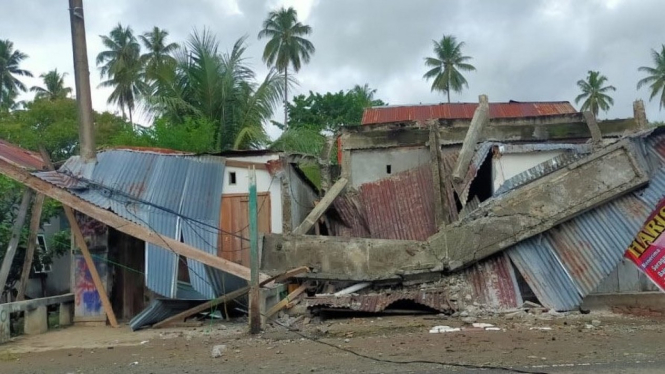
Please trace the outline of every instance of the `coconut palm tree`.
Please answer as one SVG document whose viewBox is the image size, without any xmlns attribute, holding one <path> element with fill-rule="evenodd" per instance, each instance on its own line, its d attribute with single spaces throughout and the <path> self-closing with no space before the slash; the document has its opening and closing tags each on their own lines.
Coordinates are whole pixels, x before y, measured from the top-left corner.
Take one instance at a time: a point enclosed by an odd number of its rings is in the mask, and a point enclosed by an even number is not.
<svg viewBox="0 0 665 374">
<path fill-rule="evenodd" d="M 32 74 L 28 71 L 20 68 L 20 63 L 29 56 L 19 50 L 14 50 L 14 43 L 8 40 L 0 40 L 0 107 L 11 108 L 14 103 L 14 99 L 18 96 L 19 92 L 26 92 L 26 87 L 16 76 L 32 77 Z"/>
<path fill-rule="evenodd" d="M 650 101 L 660 93 L 659 106 L 662 109 L 665 105 L 665 45 L 662 45 L 661 52 L 659 53 L 654 49 L 651 50 L 654 67 L 643 66 L 638 69 L 639 71 L 647 73 L 649 75 L 638 82 L 637 87 L 639 89 L 643 86 L 649 84 L 650 90 L 651 88 Z"/>
<path fill-rule="evenodd" d="M 101 78 L 108 78 L 101 82 L 99 86 L 113 88 L 107 102 L 111 104 L 118 104 L 125 118 L 125 109 L 129 114 L 129 120 L 133 124 L 133 112 L 136 107 L 138 99 L 147 89 L 143 79 L 143 67 L 140 56 L 140 46 L 130 27 L 124 27 L 120 23 L 106 36 L 101 34 L 102 43 L 108 49 L 97 54 L 96 63 L 100 70 Z"/>
<path fill-rule="evenodd" d="M 175 64 L 175 60 L 172 55 L 178 48 L 178 43 L 167 43 L 168 31 L 155 26 L 152 30 L 139 36 L 141 42 L 147 51 L 141 57 L 141 59 L 145 69 L 146 77 L 150 80 L 154 80 L 161 66 L 167 64 Z"/>
<path fill-rule="evenodd" d="M 312 54 L 315 52 L 315 47 L 305 36 L 310 35 L 312 31 L 311 27 L 298 21 L 295 9 L 291 7 L 287 9 L 283 7 L 280 9 L 269 13 L 267 18 L 263 23 L 263 28 L 258 35 L 259 39 L 265 38 L 269 39 L 265 47 L 263 54 L 263 61 L 270 67 L 274 67 L 284 75 L 284 127 L 288 129 L 288 112 L 287 108 L 289 79 L 288 81 L 288 70 L 290 66 L 297 73 L 300 69 L 303 63 L 309 63 Z"/>
<path fill-rule="evenodd" d="M 282 100 L 283 76 L 272 69 L 263 81 L 257 81 L 254 73 L 246 64 L 244 55 L 246 51 L 245 38 L 238 39 L 230 52 L 221 53 L 216 38 L 206 30 L 201 33 L 195 32 L 189 39 L 184 47 L 175 52 L 176 65 L 169 69 L 161 69 L 156 78 L 154 95 L 151 96 L 150 106 L 154 113 L 174 123 L 184 123 L 188 117 L 207 121 L 213 124 L 216 150 L 245 149 L 265 146 L 269 139 L 262 125 L 273 116 L 275 107 Z"/>
<path fill-rule="evenodd" d="M 606 112 L 614 103 L 613 99 L 607 93 L 611 91 L 616 91 L 615 87 L 610 85 L 604 86 L 607 81 L 607 77 L 601 74 L 597 71 L 589 71 L 586 80 L 578 80 L 577 84 L 582 93 L 575 98 L 575 103 L 577 104 L 584 99 L 584 101 L 581 107 L 581 111 L 591 110 L 596 117 L 601 109 Z"/>
<path fill-rule="evenodd" d="M 61 74 L 55 69 L 45 74 L 41 74 L 40 77 L 43 81 L 45 87 L 33 86 L 30 90 L 31 92 L 35 92 L 35 99 L 47 99 L 51 101 L 63 98 L 67 98 L 72 91 L 72 89 L 64 86 L 64 79 L 67 74 L 66 72 Z"/>
<path fill-rule="evenodd" d="M 460 71 L 476 71 L 475 67 L 467 62 L 472 58 L 463 55 L 461 51 L 465 44 L 464 42 L 457 42 L 456 36 L 444 35 L 440 41 L 433 40 L 435 57 L 429 57 L 425 58 L 425 65 L 431 69 L 422 76 L 428 80 L 433 79 L 431 91 L 439 91 L 447 94 L 448 102 L 450 104 L 450 90 L 461 93 L 464 87 L 468 87 L 467 81 Z"/>
</svg>

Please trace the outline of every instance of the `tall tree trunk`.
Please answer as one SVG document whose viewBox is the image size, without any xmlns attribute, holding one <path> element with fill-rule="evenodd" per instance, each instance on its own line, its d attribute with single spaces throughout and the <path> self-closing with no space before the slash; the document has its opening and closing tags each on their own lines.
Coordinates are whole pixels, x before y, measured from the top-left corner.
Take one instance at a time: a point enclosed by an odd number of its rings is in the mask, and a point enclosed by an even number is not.
<svg viewBox="0 0 665 374">
<path fill-rule="evenodd" d="M 447 93 L 448 102 L 450 105 L 451 100 L 450 102 L 450 90 L 448 90 Z"/>
<path fill-rule="evenodd" d="M 288 130 L 288 67 L 286 67 L 284 73 L 285 78 L 284 95 L 284 130 Z"/>
<path fill-rule="evenodd" d="M 132 108 L 130 107 L 128 108 L 129 114 L 129 120 L 132 126 L 133 129 L 134 127 L 132 112 Z"/>
</svg>

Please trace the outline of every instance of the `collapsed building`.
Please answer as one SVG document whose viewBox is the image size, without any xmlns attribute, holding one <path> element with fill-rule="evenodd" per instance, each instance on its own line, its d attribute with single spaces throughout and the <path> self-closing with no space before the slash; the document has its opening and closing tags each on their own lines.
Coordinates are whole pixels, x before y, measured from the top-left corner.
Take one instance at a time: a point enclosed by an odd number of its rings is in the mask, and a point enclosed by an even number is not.
<svg viewBox="0 0 665 374">
<path fill-rule="evenodd" d="M 592 114 L 578 112 L 568 103 L 489 103 L 482 95 L 479 104 L 444 104 L 432 106 L 382 107 L 366 109 L 362 126 L 343 130 L 337 142 L 342 175 L 330 188 L 302 226 L 293 233 L 266 236 L 263 248 L 262 270 L 268 274 L 296 266 L 307 266 L 314 270 L 301 278 L 389 286 L 387 294 L 402 293 L 402 299 L 426 299 L 419 287 L 410 292 L 404 286 L 443 281 L 453 273 L 473 300 L 497 308 L 516 308 L 529 298 L 557 311 L 575 310 L 586 296 L 595 292 L 651 291 L 655 289 L 632 264 L 621 262 L 624 252 L 665 192 L 664 132 L 649 127 L 642 102 L 634 102 L 634 118 L 597 121 Z M 349 296 L 310 298 L 307 304 L 367 310 L 363 305 L 380 303 L 374 290 L 350 300 Z M 326 227 L 329 236 L 305 235 L 314 222 Z"/>
</svg>

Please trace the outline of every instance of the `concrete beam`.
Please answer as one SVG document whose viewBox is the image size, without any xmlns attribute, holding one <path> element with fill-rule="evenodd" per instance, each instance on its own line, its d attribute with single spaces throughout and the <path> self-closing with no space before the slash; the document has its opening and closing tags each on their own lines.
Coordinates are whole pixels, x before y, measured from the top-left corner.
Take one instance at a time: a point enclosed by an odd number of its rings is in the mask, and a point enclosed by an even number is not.
<svg viewBox="0 0 665 374">
<path fill-rule="evenodd" d="M 351 280 L 361 281 L 398 279 L 400 274 L 439 271 L 443 270 L 443 259 L 437 259 L 429 249 L 426 242 L 381 239 L 351 238 L 330 236 L 290 235 L 269 234 L 264 237 L 262 271 L 269 274 L 277 274 L 293 268 L 292 263 L 315 269 L 316 273 L 309 273 L 302 276 L 304 278 Z"/>
<path fill-rule="evenodd" d="M 480 103 L 475 111 L 470 125 L 464 139 L 463 144 L 452 173 L 454 182 L 461 183 L 466 175 L 472 158 L 475 152 L 476 145 L 479 140 L 484 127 L 489 123 L 489 105 L 487 95 L 480 95 L 479 100 Z"/>
<path fill-rule="evenodd" d="M 27 311 L 35 309 L 41 306 L 47 306 L 57 304 L 74 303 L 74 293 L 69 293 L 67 294 L 42 298 L 20 301 L 13 302 L 1 305 L 10 313 L 13 313 L 23 311 Z"/>
<path fill-rule="evenodd" d="M 623 140 L 600 150 L 577 162 L 482 205 L 467 217 L 447 227 L 433 236 L 429 240 L 432 251 L 448 259 L 450 270 L 459 269 L 503 250 L 523 240 L 545 231 L 584 212 L 648 183 L 649 179 L 646 163 L 629 140 Z"/>
<path fill-rule="evenodd" d="M 581 113 L 563 117 L 567 120 L 561 122 L 551 120 L 546 117 L 538 117 L 516 120 L 491 120 L 481 133 L 478 142 L 489 141 L 541 141 L 591 138 L 591 134 Z M 429 139 L 429 129 L 411 124 L 393 124 L 389 125 L 365 126 L 345 130 L 341 137 L 342 152 L 350 152 L 355 149 L 376 149 L 398 147 L 421 146 L 425 145 Z M 636 132 L 642 130 L 641 124 L 635 118 L 621 119 L 599 121 L 599 126 L 603 137 L 621 137 L 627 132 Z M 439 128 L 439 137 L 442 145 L 462 144 L 469 128 L 468 121 L 464 123 L 460 121 L 444 121 Z M 347 155 L 343 155 L 343 162 L 348 159 Z"/>
</svg>

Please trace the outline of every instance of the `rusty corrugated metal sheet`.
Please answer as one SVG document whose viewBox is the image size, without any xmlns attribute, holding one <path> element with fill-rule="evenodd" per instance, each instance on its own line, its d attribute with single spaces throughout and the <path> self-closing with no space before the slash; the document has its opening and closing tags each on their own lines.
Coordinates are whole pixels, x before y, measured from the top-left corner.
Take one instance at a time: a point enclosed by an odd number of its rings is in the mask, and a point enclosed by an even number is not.
<svg viewBox="0 0 665 374">
<path fill-rule="evenodd" d="M 515 274 L 509 258 L 504 253 L 497 256 L 477 264 L 464 271 L 463 276 L 468 284 L 473 285 L 474 299 L 481 303 L 497 309 L 505 309 L 516 308 L 522 305 L 523 301 L 517 282 Z"/>
<path fill-rule="evenodd" d="M 434 105 L 394 106 L 374 107 L 365 109 L 362 120 L 362 125 L 415 121 L 425 121 L 431 119 L 472 119 L 473 115 L 478 103 L 446 103 Z M 490 103 L 490 118 L 515 118 L 547 116 L 578 113 L 568 101 L 561 102 L 524 102 Z"/>
<path fill-rule="evenodd" d="M 8 142 L 4 140 L 0 139 L 0 159 L 1 159 L 21 168 L 32 170 L 39 170 L 44 168 L 44 164 L 39 154 L 22 148 Z"/>
<path fill-rule="evenodd" d="M 373 238 L 408 240 L 425 240 L 437 231 L 434 214 L 434 195 L 432 187 L 432 174 L 429 164 L 407 171 L 398 173 L 391 177 L 375 182 L 367 183 L 360 186 L 360 193 L 370 233 Z"/>
<path fill-rule="evenodd" d="M 305 298 L 306 307 L 324 307 L 336 309 L 347 309 L 355 311 L 376 313 L 381 312 L 388 308 L 390 305 L 400 301 L 410 301 L 430 308 L 440 312 L 453 311 L 446 292 L 442 290 L 418 290 L 414 291 L 389 291 L 381 293 L 341 296 L 327 296 L 311 297 Z"/>
<path fill-rule="evenodd" d="M 329 212 L 332 234 L 336 236 L 350 237 L 369 238 L 371 237 L 368 224 L 367 223 L 363 206 L 360 200 L 360 196 L 356 193 L 347 192 L 346 194 L 342 195 L 335 199 L 332 205 L 339 217 L 331 216 Z"/>
</svg>

